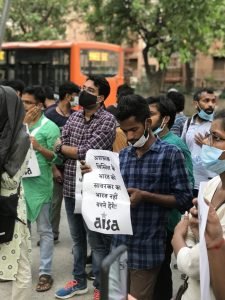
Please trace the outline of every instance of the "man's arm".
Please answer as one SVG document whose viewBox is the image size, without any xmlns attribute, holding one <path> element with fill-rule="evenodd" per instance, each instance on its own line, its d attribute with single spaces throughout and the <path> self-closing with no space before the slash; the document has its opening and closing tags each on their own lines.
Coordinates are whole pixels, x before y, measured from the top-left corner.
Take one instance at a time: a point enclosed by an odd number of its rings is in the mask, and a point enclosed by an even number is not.
<svg viewBox="0 0 225 300">
<path fill-rule="evenodd" d="M 131 205 L 134 206 L 138 204 L 139 202 L 144 201 L 164 206 L 170 208 L 174 207 L 179 209 L 183 213 L 191 207 L 192 203 L 192 192 L 188 177 L 187 170 L 186 172 L 184 157 L 182 153 L 178 148 L 171 154 L 170 163 L 170 168 L 169 173 L 170 175 L 168 179 L 170 183 L 171 189 L 171 194 L 161 194 L 148 192 L 133 188 L 128 188 L 128 193 L 130 196 Z"/>
<path fill-rule="evenodd" d="M 170 208 L 172 208 L 176 206 L 176 199 L 174 195 L 158 194 L 140 190 L 135 188 L 128 188 L 127 190 L 129 195 L 130 195 L 131 206 L 134 206 L 143 201 L 155 204 L 164 206 Z"/>
<path fill-rule="evenodd" d="M 69 158 L 76 159 L 78 159 L 78 147 L 75 147 L 66 145 L 62 145 L 61 149 L 61 153 L 65 156 Z"/>
<path fill-rule="evenodd" d="M 81 160 L 85 159 L 86 152 L 90 149 L 108 149 L 113 146 L 112 145 L 115 138 L 115 134 L 116 124 L 114 119 L 109 119 L 111 120 L 106 120 L 103 124 L 99 124 L 99 128 L 93 132 L 92 136 L 89 141 L 85 144 L 78 147 L 65 145 L 62 138 L 62 141 L 63 144 L 61 148 L 61 153 L 67 157 L 74 159 L 78 159 Z M 65 135 L 67 131 L 66 127 L 64 131 L 63 129 L 63 134 Z"/>
</svg>

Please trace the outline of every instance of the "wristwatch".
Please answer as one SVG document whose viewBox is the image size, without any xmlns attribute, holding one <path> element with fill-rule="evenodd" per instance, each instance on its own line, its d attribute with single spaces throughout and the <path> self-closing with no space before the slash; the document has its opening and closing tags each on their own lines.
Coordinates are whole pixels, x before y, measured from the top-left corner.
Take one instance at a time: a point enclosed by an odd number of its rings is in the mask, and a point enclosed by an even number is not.
<svg viewBox="0 0 225 300">
<path fill-rule="evenodd" d="M 61 144 L 57 144 L 55 147 L 55 152 L 56 154 L 60 154 L 61 153 L 61 149 L 63 145 L 60 143 Z"/>
</svg>

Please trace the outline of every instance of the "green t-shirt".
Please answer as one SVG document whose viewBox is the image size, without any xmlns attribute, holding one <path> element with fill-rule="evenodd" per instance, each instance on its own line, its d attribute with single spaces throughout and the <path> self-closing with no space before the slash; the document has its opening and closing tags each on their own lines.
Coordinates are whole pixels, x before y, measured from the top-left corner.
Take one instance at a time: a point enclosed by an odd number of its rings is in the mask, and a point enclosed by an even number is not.
<svg viewBox="0 0 225 300">
<path fill-rule="evenodd" d="M 35 151 L 39 166 L 41 175 L 37 177 L 31 177 L 23 178 L 22 183 L 23 183 L 25 198 L 27 206 L 28 221 L 34 222 L 38 216 L 43 204 L 51 202 L 53 189 L 52 164 L 56 162 L 56 157 L 51 161 L 47 160 L 39 151 Z M 53 150 L 53 147 L 56 141 L 56 139 L 60 137 L 60 130 L 56 124 L 49 120 L 45 124 L 41 126 L 42 120 L 46 118 L 43 114 L 40 119 L 29 129 L 30 133 L 36 128 L 41 127 L 35 135 L 35 138 L 40 145 L 45 148 L 49 150 Z"/>
<path fill-rule="evenodd" d="M 192 189 L 194 186 L 193 165 L 192 163 L 191 154 L 187 146 L 183 140 L 179 137 L 173 133 L 169 131 L 168 133 L 161 138 L 162 140 L 168 142 L 166 143 L 172 144 L 178 147 L 182 152 L 184 156 L 185 160 L 185 165 L 188 173 L 189 181 L 191 185 Z M 180 220 L 181 216 L 180 212 L 176 209 L 172 209 L 172 210 L 169 215 L 168 223 L 167 228 L 169 231 L 173 232 L 175 227 Z"/>
</svg>

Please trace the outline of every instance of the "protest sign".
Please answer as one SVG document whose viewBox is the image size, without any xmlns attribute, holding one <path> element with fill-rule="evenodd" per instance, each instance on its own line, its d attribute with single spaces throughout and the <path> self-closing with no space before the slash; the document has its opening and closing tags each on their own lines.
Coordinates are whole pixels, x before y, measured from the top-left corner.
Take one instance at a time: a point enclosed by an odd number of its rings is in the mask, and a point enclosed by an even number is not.
<svg viewBox="0 0 225 300">
<path fill-rule="evenodd" d="M 76 176 L 75 193 L 75 208 L 74 212 L 75 214 L 79 214 L 81 213 L 82 197 L 82 178 L 81 167 L 80 169 L 81 164 L 80 161 L 77 160 L 76 169 Z"/>
<path fill-rule="evenodd" d="M 119 169 L 119 159 L 118 154 L 110 151 L 102 150 L 88 150 L 86 157 L 86 163 L 93 168 L 91 172 L 84 175 L 83 182 L 83 191 L 82 214 L 87 225 L 90 230 L 107 234 L 126 234 L 133 235 L 130 214 L 130 200 Z"/>
<path fill-rule="evenodd" d="M 204 195 L 204 192 L 207 182 L 201 182 L 200 184 L 198 198 L 198 203 L 199 225 L 199 236 L 200 268 L 200 280 L 201 296 L 201 300 L 209 300 L 211 299 L 210 292 L 210 277 L 209 266 L 207 250 L 205 238 L 205 230 L 207 221 L 209 206 L 205 203 L 203 195 Z"/>
</svg>

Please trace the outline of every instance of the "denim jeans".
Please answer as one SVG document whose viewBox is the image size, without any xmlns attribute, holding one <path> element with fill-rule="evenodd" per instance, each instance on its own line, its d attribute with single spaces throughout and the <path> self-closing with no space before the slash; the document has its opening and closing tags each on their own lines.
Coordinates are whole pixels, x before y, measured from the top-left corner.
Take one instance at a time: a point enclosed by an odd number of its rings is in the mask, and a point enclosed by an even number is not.
<svg viewBox="0 0 225 300">
<path fill-rule="evenodd" d="M 84 222 L 81 214 L 74 214 L 75 203 L 75 199 L 65 197 L 65 204 L 67 215 L 70 231 L 73 241 L 73 247 L 74 263 L 73 274 L 75 279 L 83 278 L 86 277 L 85 269 L 87 253 L 87 233 L 89 242 L 92 252 L 92 263 L 93 273 L 95 277 L 94 284 L 93 284 L 96 288 L 100 289 L 100 268 L 102 260 L 109 254 L 111 245 L 111 236 L 94 232 L 89 230 Z"/>
<path fill-rule="evenodd" d="M 88 228 L 87 230 L 88 234 L 88 239 L 91 247 L 92 253 L 92 270 L 95 277 L 95 279 L 93 285 L 98 289 L 100 289 L 100 272 L 101 264 L 104 258 L 110 253 L 111 245 L 111 239 L 112 239 L 110 235 L 100 233 L 92 231 L 91 232 Z"/>
<path fill-rule="evenodd" d="M 53 236 L 52 227 L 50 221 L 50 209 L 51 205 L 52 204 L 48 203 L 43 205 L 41 210 L 36 220 L 37 224 L 37 230 L 40 235 L 40 260 L 39 275 L 46 274 L 51 275 L 52 262 L 53 256 L 54 243 L 53 242 Z"/>
<path fill-rule="evenodd" d="M 70 231 L 73 242 L 73 253 L 74 259 L 73 274 L 74 278 L 79 280 L 80 279 L 86 278 L 86 274 L 85 269 L 87 253 L 87 241 L 86 232 L 84 224 L 82 215 L 80 214 L 74 214 L 75 203 L 75 199 L 67 197 L 65 197 L 65 205 L 67 216 Z"/>
<path fill-rule="evenodd" d="M 60 220 L 61 208 L 63 197 L 63 186 L 62 184 L 57 182 L 54 179 L 54 184 L 52 200 L 51 209 L 51 221 L 54 238 L 58 238 L 59 234 L 59 228 Z"/>
</svg>

